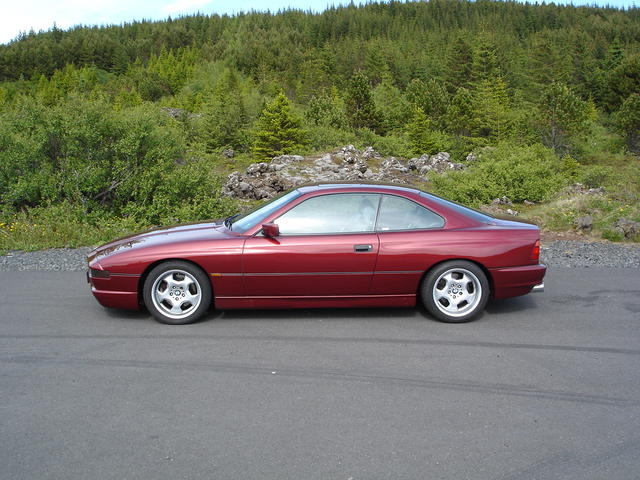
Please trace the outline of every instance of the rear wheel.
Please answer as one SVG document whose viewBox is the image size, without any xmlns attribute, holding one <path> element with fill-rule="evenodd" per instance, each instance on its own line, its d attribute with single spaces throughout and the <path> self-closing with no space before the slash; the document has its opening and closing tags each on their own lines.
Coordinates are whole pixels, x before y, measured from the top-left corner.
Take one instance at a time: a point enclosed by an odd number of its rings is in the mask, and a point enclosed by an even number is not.
<svg viewBox="0 0 640 480">
<path fill-rule="evenodd" d="M 421 298 L 429 313 L 438 320 L 449 323 L 463 323 L 471 320 L 479 314 L 485 307 L 489 297 L 490 289 L 488 280 L 481 268 L 470 262 L 461 260 L 446 262 L 434 268 L 425 276 L 421 288 Z"/>
<path fill-rule="evenodd" d="M 177 325 L 192 323 L 198 320 L 209 308 L 211 301 L 211 287 L 208 278 L 204 272 L 192 264 L 180 261 L 168 261 L 157 266 L 150 272 L 145 281 L 143 289 L 143 296 L 145 305 L 158 322 L 166 324 Z"/>
</svg>

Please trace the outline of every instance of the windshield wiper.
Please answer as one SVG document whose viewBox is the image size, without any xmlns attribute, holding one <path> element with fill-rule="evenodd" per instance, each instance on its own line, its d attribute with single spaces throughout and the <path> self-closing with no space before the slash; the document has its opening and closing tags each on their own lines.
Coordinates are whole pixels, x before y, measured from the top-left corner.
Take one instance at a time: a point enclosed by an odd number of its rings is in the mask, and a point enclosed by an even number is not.
<svg viewBox="0 0 640 480">
<path fill-rule="evenodd" d="M 239 214 L 232 215 L 225 218 L 224 222 L 223 222 L 225 226 L 231 230 L 232 225 L 235 218 L 236 218 L 241 215 L 238 213 Z"/>
</svg>

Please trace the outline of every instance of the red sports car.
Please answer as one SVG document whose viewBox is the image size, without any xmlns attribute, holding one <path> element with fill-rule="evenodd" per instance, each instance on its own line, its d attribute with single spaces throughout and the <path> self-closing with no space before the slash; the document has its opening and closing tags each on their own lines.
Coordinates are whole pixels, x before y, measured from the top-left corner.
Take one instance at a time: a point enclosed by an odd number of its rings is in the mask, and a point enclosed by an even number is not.
<svg viewBox="0 0 640 480">
<path fill-rule="evenodd" d="M 321 307 L 413 307 L 418 296 L 432 316 L 444 322 L 467 322 L 483 310 L 489 298 L 513 297 L 542 289 L 546 267 L 539 263 L 539 230 L 535 225 L 498 219 L 416 189 L 381 185 L 314 185 L 298 188 L 248 213 L 229 217 L 223 221 L 185 225 L 158 229 L 124 238 L 97 248 L 88 255 L 89 270 L 88 277 L 94 295 L 103 306 L 136 309 L 143 305 L 163 324 L 184 324 L 196 321 L 213 305 L 219 309 Z"/>
</svg>

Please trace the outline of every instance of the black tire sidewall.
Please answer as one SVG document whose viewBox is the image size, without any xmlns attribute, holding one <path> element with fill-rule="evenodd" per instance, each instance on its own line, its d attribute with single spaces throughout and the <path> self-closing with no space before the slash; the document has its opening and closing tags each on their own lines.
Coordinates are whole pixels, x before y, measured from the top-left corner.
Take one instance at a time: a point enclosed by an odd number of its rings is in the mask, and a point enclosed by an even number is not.
<svg viewBox="0 0 640 480">
<path fill-rule="evenodd" d="M 429 314 L 441 322 L 450 323 L 464 323 L 474 320 L 485 308 L 490 295 L 490 285 L 487 276 L 479 266 L 469 261 L 460 260 L 458 261 L 449 261 L 438 265 L 430 270 L 422 281 L 420 292 L 422 301 Z M 435 282 L 442 273 L 453 268 L 463 268 L 473 273 L 478 279 L 481 285 L 482 291 L 481 300 L 473 311 L 461 317 L 456 317 L 448 316 L 437 307 L 433 298 L 433 289 Z"/>
<path fill-rule="evenodd" d="M 145 306 L 158 322 L 170 325 L 183 325 L 193 323 L 199 320 L 209 308 L 211 304 L 212 294 L 211 284 L 207 275 L 198 267 L 188 262 L 180 261 L 166 261 L 153 268 L 146 277 L 143 288 L 143 298 Z M 190 315 L 184 318 L 178 319 L 173 319 L 164 315 L 153 303 L 151 290 L 156 279 L 165 272 L 176 269 L 185 271 L 192 275 L 198 281 L 202 297 L 200 304 L 196 310 Z"/>
</svg>

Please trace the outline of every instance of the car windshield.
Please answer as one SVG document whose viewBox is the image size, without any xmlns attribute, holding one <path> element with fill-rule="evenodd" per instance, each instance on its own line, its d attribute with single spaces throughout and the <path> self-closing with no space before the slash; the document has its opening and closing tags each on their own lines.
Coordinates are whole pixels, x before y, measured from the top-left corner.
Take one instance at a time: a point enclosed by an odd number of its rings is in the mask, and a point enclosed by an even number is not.
<svg viewBox="0 0 640 480">
<path fill-rule="evenodd" d="M 226 223 L 229 229 L 241 233 L 245 232 L 262 221 L 274 212 L 287 203 L 301 195 L 301 194 L 298 190 L 294 190 L 281 196 L 264 205 L 261 205 L 245 213 L 235 217 L 231 217 L 231 221 Z"/>
<path fill-rule="evenodd" d="M 487 214 L 459 204 L 442 198 L 435 195 L 422 192 L 420 192 L 420 195 L 430 199 L 430 200 L 460 213 L 477 221 L 484 223 L 494 223 L 495 218 Z"/>
</svg>

